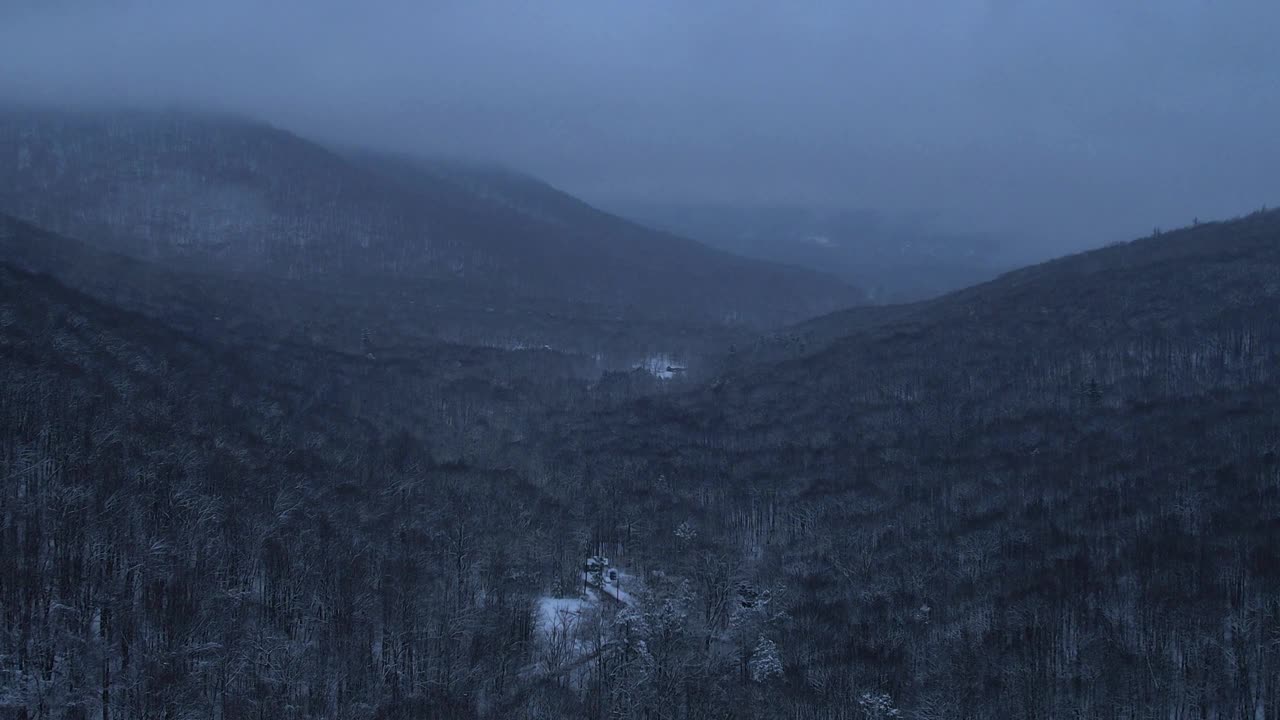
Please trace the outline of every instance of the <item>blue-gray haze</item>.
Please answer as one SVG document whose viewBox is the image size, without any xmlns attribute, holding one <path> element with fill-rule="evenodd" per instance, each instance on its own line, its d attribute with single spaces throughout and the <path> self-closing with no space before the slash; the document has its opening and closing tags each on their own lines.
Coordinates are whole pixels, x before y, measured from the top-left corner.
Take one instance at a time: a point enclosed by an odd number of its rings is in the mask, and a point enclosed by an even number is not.
<svg viewBox="0 0 1280 720">
<path fill-rule="evenodd" d="M 704 202 L 942 211 L 953 223 L 1014 233 L 1028 254 L 1058 252 L 1208 217 L 1237 214 L 1280 199 L 1280 4 L 1272 0 L 1002 0 L 622 1 L 220 0 L 3 0 L 0 4 L 0 100 L 23 102 L 203 106 L 248 113 L 314 136 L 346 143 L 484 157 L 519 167 L 604 206 L 641 202 Z"/>
</svg>

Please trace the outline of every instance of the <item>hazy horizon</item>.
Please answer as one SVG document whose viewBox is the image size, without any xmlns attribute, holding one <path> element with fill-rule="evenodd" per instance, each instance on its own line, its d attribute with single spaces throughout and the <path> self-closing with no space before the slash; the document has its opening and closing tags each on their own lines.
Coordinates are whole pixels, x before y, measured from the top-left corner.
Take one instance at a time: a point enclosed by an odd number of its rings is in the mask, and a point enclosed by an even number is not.
<svg viewBox="0 0 1280 720">
<path fill-rule="evenodd" d="M 661 203 L 809 207 L 936 212 L 957 229 L 995 232 L 1014 239 L 1027 258 L 1066 252 L 1205 219 L 1238 215 L 1280 198 L 1279 47 L 1267 35 L 1280 19 L 1280 5 L 1256 0 L 1224 5 L 1178 0 L 1151 9 L 1136 2 L 937 1 L 891 7 L 869 2 L 811 2 L 800 7 L 716 2 L 689 5 L 667 1 L 634 5 L 569 2 L 548 6 L 394 0 L 361 6 L 337 2 L 175 2 L 65 0 L 8 4 L 0 16 L 0 100 L 47 105 L 194 106 L 248 115 L 323 141 L 414 153 L 465 156 L 526 171 L 606 209 Z"/>
</svg>

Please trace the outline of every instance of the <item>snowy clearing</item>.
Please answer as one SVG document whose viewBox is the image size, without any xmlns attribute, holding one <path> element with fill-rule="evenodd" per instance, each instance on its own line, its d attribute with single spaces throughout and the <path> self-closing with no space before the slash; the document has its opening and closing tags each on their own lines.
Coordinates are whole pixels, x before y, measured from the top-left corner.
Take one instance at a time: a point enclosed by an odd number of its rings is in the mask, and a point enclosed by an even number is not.
<svg viewBox="0 0 1280 720">
<path fill-rule="evenodd" d="M 685 372 L 687 368 L 684 364 L 675 360 L 671 355 L 664 353 L 652 354 L 636 364 L 634 368 L 648 372 L 656 378 L 664 380 L 669 380 Z"/>
</svg>

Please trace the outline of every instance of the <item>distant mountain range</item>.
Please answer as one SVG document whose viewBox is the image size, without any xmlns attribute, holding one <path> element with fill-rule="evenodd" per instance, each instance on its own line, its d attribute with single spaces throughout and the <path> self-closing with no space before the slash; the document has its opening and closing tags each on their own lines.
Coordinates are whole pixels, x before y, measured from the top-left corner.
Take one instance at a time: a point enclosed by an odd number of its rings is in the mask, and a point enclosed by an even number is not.
<svg viewBox="0 0 1280 720">
<path fill-rule="evenodd" d="M 516 297 L 580 302 L 657 317 L 766 327 L 792 322 L 864 301 L 863 293 L 829 275 L 740 257 L 599 211 L 535 179 L 512 172 L 463 164 L 336 151 L 273 127 L 238 118 L 184 113 L 107 113 L 13 110 L 0 112 L 0 210 L 50 230 L 140 258 L 188 267 L 257 272 L 288 278 L 377 284 L 387 279 L 463 281 L 467 287 L 496 289 Z"/>
<path fill-rule="evenodd" d="M 993 235 L 952 231 L 923 216 L 852 210 L 833 210 L 799 207 L 776 207 L 679 204 L 644 204 L 619 209 L 622 214 L 658 228 L 697 239 L 735 254 L 828 272 L 864 289 L 879 303 L 919 300 L 986 280 L 1011 267 L 1001 259 L 1001 240 Z"/>
</svg>

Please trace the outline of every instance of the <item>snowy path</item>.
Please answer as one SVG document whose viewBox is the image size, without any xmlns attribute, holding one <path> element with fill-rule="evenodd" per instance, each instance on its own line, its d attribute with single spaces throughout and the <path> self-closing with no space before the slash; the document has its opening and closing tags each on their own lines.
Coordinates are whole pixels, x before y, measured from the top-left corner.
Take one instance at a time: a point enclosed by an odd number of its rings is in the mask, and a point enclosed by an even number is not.
<svg viewBox="0 0 1280 720">
<path fill-rule="evenodd" d="M 616 584 L 605 583 L 597 589 L 609 597 L 622 604 L 629 607 L 634 606 L 636 602 L 635 598 Z"/>
</svg>

